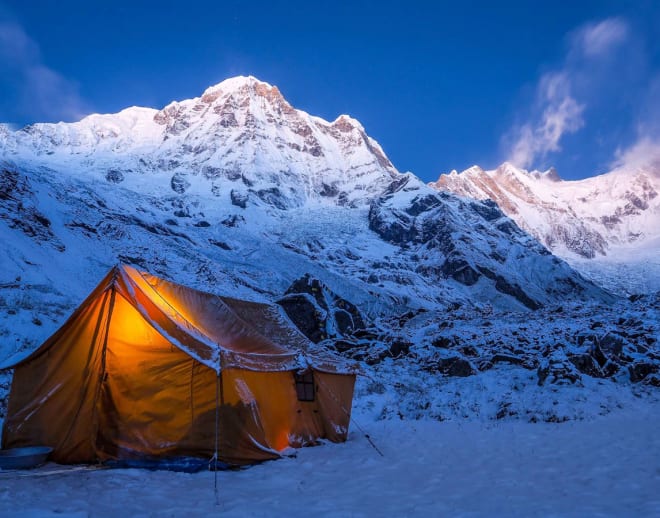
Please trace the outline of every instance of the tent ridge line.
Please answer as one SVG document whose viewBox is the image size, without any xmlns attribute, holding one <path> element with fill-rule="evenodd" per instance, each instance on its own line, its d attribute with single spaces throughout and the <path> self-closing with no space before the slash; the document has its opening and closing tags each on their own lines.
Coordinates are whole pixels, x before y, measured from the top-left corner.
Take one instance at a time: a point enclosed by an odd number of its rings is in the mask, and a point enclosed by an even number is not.
<svg viewBox="0 0 660 518">
<path fill-rule="evenodd" d="M 136 269 L 137 273 L 142 279 L 150 288 L 173 312 L 184 320 L 188 324 L 198 333 L 205 338 L 209 340 L 209 342 L 214 343 L 219 347 L 222 347 L 218 344 L 209 336 L 191 322 L 174 307 L 147 281 L 142 272 Z"/>
<path fill-rule="evenodd" d="M 186 322 L 203 336 L 208 339 L 217 346 L 220 351 L 232 355 L 243 354 L 253 356 L 290 356 L 294 353 L 274 353 L 270 354 L 254 353 L 237 353 L 219 343 L 215 342 L 214 340 L 192 323 L 167 301 L 148 281 L 140 270 L 134 269 L 138 274 L 154 293 L 170 308 Z M 228 305 L 221 296 L 217 295 L 211 294 L 217 298 L 228 312 L 229 312 L 248 329 L 273 345 L 277 345 L 261 333 L 247 322 Z"/>
<path fill-rule="evenodd" d="M 162 296 L 147 280 L 143 275 L 141 271 L 133 268 L 140 277 L 159 298 L 178 316 L 185 322 L 198 334 L 199 338 L 194 337 L 195 340 L 207 346 L 214 345 L 219 349 L 226 350 L 205 333 L 187 319 Z M 216 358 L 211 357 L 207 361 L 197 355 L 192 355 L 190 350 L 178 341 L 178 347 L 208 367 L 219 372 L 220 366 L 220 355 Z M 140 286 L 138 286 L 128 273 L 123 265 L 119 270 L 123 270 L 126 287 L 133 298 L 136 299 L 136 290 L 138 290 L 146 296 L 149 297 Z M 155 325 L 152 321 L 151 324 L 163 337 L 167 334 L 161 327 Z M 218 366 L 213 365 L 215 359 L 217 360 Z M 191 331 L 183 329 L 189 335 Z M 177 327 L 180 325 L 174 322 Z"/>
</svg>

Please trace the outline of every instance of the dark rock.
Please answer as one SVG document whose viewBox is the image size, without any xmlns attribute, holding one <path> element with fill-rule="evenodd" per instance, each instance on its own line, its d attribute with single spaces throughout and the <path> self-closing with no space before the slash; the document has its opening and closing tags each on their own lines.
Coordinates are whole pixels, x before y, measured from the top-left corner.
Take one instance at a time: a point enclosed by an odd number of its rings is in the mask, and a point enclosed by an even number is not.
<svg viewBox="0 0 660 518">
<path fill-rule="evenodd" d="M 627 342 L 620 336 L 612 333 L 608 333 L 599 340 L 599 344 L 602 351 L 606 352 L 611 355 L 618 356 L 622 354 L 623 347 Z"/>
<path fill-rule="evenodd" d="M 470 204 L 470 208 L 479 214 L 483 218 L 487 221 L 493 221 L 505 216 L 504 215 L 495 201 L 489 199 L 481 201 L 472 201 Z"/>
<path fill-rule="evenodd" d="M 643 361 L 636 361 L 636 362 L 628 366 L 630 377 L 631 382 L 635 383 L 639 382 L 643 380 L 648 376 L 660 372 L 660 364 Z"/>
<path fill-rule="evenodd" d="M 213 239 L 208 239 L 209 243 L 222 249 L 227 250 L 232 250 L 232 249 L 227 243 Z"/>
<path fill-rule="evenodd" d="M 595 343 L 598 339 L 599 338 L 595 335 L 590 333 L 581 333 L 576 336 L 576 345 L 581 346 L 587 342 Z"/>
<path fill-rule="evenodd" d="M 608 361 L 606 364 L 601 367 L 604 377 L 608 378 L 613 376 L 617 374 L 620 370 L 620 366 L 616 363 L 612 361 Z"/>
<path fill-rule="evenodd" d="M 359 331 L 366 328 L 363 317 L 355 305 L 339 296 L 330 290 L 320 281 L 307 274 L 301 278 L 294 281 L 286 291 L 283 300 L 287 300 L 294 297 L 298 304 L 295 308 L 292 304 L 281 304 L 296 326 L 300 320 L 302 327 L 298 326 L 304 334 L 314 341 L 319 341 L 319 336 L 324 335 L 322 339 L 338 335 L 344 337 L 354 335 Z M 312 319 L 310 310 L 299 298 L 304 298 L 308 303 L 315 307 L 316 314 Z M 301 315 L 293 315 L 288 311 L 299 311 Z"/>
<path fill-rule="evenodd" d="M 375 330 L 371 329 L 355 329 L 352 335 L 356 338 L 369 341 L 374 341 L 378 340 L 379 336 Z"/>
<path fill-rule="evenodd" d="M 301 294 L 297 295 L 289 295 L 276 302 L 281 306 L 298 329 L 313 342 L 317 343 L 327 338 L 326 331 L 326 323 L 324 318 L 307 296 Z"/>
<path fill-rule="evenodd" d="M 402 190 L 408 183 L 411 177 L 407 176 L 402 176 L 392 182 L 386 189 L 384 193 L 386 195 L 390 195 Z"/>
<path fill-rule="evenodd" d="M 72 229 L 80 229 L 86 235 L 90 236 L 98 234 L 98 229 L 93 226 L 81 221 L 71 221 L 73 222 L 66 223 L 65 226 Z"/>
<path fill-rule="evenodd" d="M 187 180 L 183 173 L 175 173 L 171 180 L 171 186 L 172 190 L 179 194 L 183 194 L 189 188 L 191 184 Z"/>
<path fill-rule="evenodd" d="M 417 196 L 413 199 L 411 203 L 404 211 L 411 216 L 417 216 L 431 209 L 438 207 L 441 203 L 440 199 L 436 195 L 432 194 L 423 195 Z"/>
<path fill-rule="evenodd" d="M 230 195 L 231 203 L 234 205 L 244 209 L 246 208 L 248 199 L 248 195 L 232 189 Z"/>
<path fill-rule="evenodd" d="M 589 349 L 589 353 L 596 361 L 600 367 L 604 366 L 609 360 L 607 356 L 604 353 L 600 346 L 596 343 L 593 343 Z"/>
<path fill-rule="evenodd" d="M 460 377 L 467 377 L 475 374 L 476 370 L 468 360 L 460 357 L 456 357 L 452 358 L 446 358 L 439 361 L 438 366 L 439 371 L 449 376 Z"/>
<path fill-rule="evenodd" d="M 378 205 L 372 204 L 369 214 L 369 228 L 386 241 L 401 246 L 405 246 L 414 240 L 416 233 L 414 229 L 411 225 L 411 221 L 407 215 L 397 215 L 391 220 L 385 217 Z"/>
<path fill-rule="evenodd" d="M 285 292 L 285 294 L 296 294 L 305 293 L 310 295 L 314 298 L 321 308 L 327 310 L 328 308 L 323 292 L 323 285 L 319 280 L 312 277 L 308 274 L 305 274 L 302 278 L 295 280 Z"/>
<path fill-rule="evenodd" d="M 432 342 L 432 346 L 439 348 L 444 348 L 446 349 L 451 347 L 457 345 L 458 341 L 457 337 L 453 336 L 454 337 L 440 336 L 435 338 Z"/>
<path fill-rule="evenodd" d="M 319 192 L 320 196 L 327 197 L 334 197 L 338 195 L 339 194 L 339 190 L 336 184 L 329 185 L 325 183 L 322 183 L 322 188 Z"/>
<path fill-rule="evenodd" d="M 240 223 L 245 221 L 245 220 L 242 216 L 236 215 L 231 215 L 220 222 L 225 226 L 228 227 L 235 227 L 239 225 Z"/>
<path fill-rule="evenodd" d="M 510 219 L 507 218 L 497 223 L 496 228 L 502 232 L 508 235 L 513 235 L 521 232 L 518 226 Z"/>
<path fill-rule="evenodd" d="M 480 274 L 463 258 L 450 257 L 445 261 L 441 267 L 441 271 L 445 276 L 450 277 L 463 284 L 469 286 L 473 285 L 478 281 Z"/>
<path fill-rule="evenodd" d="M 643 384 L 655 387 L 660 387 L 660 376 L 656 374 L 650 374 L 645 377 L 643 381 Z"/>
<path fill-rule="evenodd" d="M 528 308 L 534 310 L 540 309 L 542 305 L 528 296 L 519 285 L 510 283 L 501 276 L 497 276 L 495 287 L 498 291 L 514 297 Z"/>
<path fill-rule="evenodd" d="M 353 350 L 357 347 L 357 343 L 355 342 L 343 339 L 333 341 L 333 344 L 336 350 L 341 353 L 345 353 Z"/>
<path fill-rule="evenodd" d="M 400 340 L 396 340 L 390 345 L 389 350 L 390 354 L 395 358 L 400 358 L 400 357 L 408 354 L 412 345 L 411 343 Z"/>
<path fill-rule="evenodd" d="M 517 356 L 507 354 L 503 353 L 497 353 L 492 356 L 490 361 L 494 364 L 501 363 L 508 363 L 517 365 L 521 365 L 524 363 L 524 359 Z"/>
<path fill-rule="evenodd" d="M 337 324 L 338 331 L 343 335 L 352 334 L 355 326 L 352 317 L 350 313 L 342 309 L 339 309 L 334 311 L 333 315 Z"/>
<path fill-rule="evenodd" d="M 581 383 L 581 377 L 576 368 L 568 358 L 560 345 L 546 347 L 542 354 L 544 358 L 540 363 L 537 372 L 539 386 L 543 385 L 547 382 L 551 384 L 562 385 Z"/>
<path fill-rule="evenodd" d="M 286 210 L 290 204 L 287 199 L 277 187 L 273 187 L 268 189 L 261 189 L 256 191 L 256 195 L 264 202 L 278 209 L 282 210 Z"/>
<path fill-rule="evenodd" d="M 223 175 L 223 170 L 220 168 L 207 165 L 203 167 L 202 171 L 202 175 L 206 178 L 211 180 L 219 177 Z"/>
<path fill-rule="evenodd" d="M 106 172 L 105 178 L 108 182 L 117 184 L 122 182 L 123 180 L 124 182 L 124 175 L 121 171 L 113 169 L 111 169 Z"/>
<path fill-rule="evenodd" d="M 409 311 L 398 317 L 397 322 L 397 323 L 400 328 L 402 327 L 413 318 L 416 316 L 416 313 L 412 311 Z"/>
<path fill-rule="evenodd" d="M 479 352 L 475 346 L 471 345 L 465 345 L 463 346 L 458 348 L 458 351 L 465 356 L 470 357 L 477 357 L 479 354 Z"/>
<path fill-rule="evenodd" d="M 19 230 L 39 244 L 49 245 L 60 252 L 64 252 L 66 247 L 53 232 L 51 222 L 48 218 L 37 209 L 34 194 L 31 190 L 29 181 L 27 177 L 15 171 L 2 168 L 0 172 L 0 207 L 0 219 L 6 220 L 10 228 Z"/>
<path fill-rule="evenodd" d="M 516 416 L 517 412 L 511 409 L 511 402 L 504 402 L 500 404 L 500 405 L 496 414 L 496 420 L 504 419 L 505 417 Z"/>
<path fill-rule="evenodd" d="M 591 355 L 586 353 L 582 353 L 580 354 L 567 354 L 570 362 L 582 373 L 595 378 L 601 378 L 605 376 L 599 365 Z"/>
<path fill-rule="evenodd" d="M 470 361 L 459 355 L 454 356 L 435 358 L 428 361 L 423 367 L 423 369 L 432 372 L 438 372 L 448 376 L 461 377 L 465 377 L 476 374 L 476 370 Z"/>
</svg>

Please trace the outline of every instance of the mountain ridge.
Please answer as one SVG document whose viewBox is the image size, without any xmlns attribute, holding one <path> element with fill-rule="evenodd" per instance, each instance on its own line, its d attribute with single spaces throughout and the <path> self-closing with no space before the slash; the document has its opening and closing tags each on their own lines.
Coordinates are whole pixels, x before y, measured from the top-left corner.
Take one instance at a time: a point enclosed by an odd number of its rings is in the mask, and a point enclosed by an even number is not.
<svg viewBox="0 0 660 518">
<path fill-rule="evenodd" d="M 475 166 L 460 173 L 441 174 L 437 181 L 429 183 L 433 188 L 479 199 L 492 199 L 520 226 L 562 257 L 569 257 L 573 254 L 586 258 L 609 255 L 619 247 L 635 248 L 635 244 L 656 239 L 660 233 L 660 169 L 653 166 L 631 169 L 619 168 L 605 174 L 580 180 L 562 180 L 554 169 L 543 172 L 520 169 L 507 162 L 495 169 L 487 171 Z"/>
</svg>

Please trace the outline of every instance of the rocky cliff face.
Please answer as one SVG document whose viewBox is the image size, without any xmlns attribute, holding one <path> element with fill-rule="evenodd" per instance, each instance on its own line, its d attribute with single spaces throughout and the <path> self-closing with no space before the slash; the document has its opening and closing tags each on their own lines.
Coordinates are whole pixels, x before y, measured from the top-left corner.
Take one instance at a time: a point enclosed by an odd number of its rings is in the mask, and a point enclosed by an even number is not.
<svg viewBox="0 0 660 518">
<path fill-rule="evenodd" d="M 489 293 L 488 298 L 512 297 L 528 309 L 537 309 L 564 296 L 587 295 L 599 296 L 592 285 L 579 277 L 562 261 L 552 256 L 548 250 L 524 232 L 490 200 L 483 201 L 461 198 L 442 192 L 438 194 L 411 176 L 401 178 L 372 203 L 369 215 L 370 228 L 387 241 L 401 247 L 409 253 L 418 273 L 437 282 L 445 282 L 449 279 L 483 293 Z"/>
<path fill-rule="evenodd" d="M 494 170 L 487 171 L 475 166 L 461 173 L 442 174 L 431 186 L 437 189 L 475 198 L 492 200 L 522 228 L 534 236 L 554 252 L 565 257 L 578 256 L 588 258 L 616 254 L 618 250 L 634 250 L 658 238 L 660 229 L 660 165 L 654 164 L 633 170 L 619 169 L 607 174 L 578 181 L 562 181 L 554 169 L 542 173 L 537 171 L 528 172 L 506 163 Z"/>
</svg>

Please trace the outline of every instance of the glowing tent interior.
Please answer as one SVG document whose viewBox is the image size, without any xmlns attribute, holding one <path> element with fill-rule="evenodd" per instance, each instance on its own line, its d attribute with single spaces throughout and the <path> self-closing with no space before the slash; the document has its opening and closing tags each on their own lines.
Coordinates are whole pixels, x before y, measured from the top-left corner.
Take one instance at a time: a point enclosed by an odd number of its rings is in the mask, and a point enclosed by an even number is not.
<svg viewBox="0 0 660 518">
<path fill-rule="evenodd" d="M 16 364 L 2 436 L 3 449 L 38 444 L 54 447 L 52 459 L 63 464 L 146 458 L 168 458 L 182 456 L 213 458 L 232 464 L 245 464 L 278 457 L 285 448 L 312 444 L 322 437 L 338 443 L 347 439 L 356 369 L 332 354 L 313 350 L 313 345 L 292 324 L 279 307 L 212 295 L 173 283 L 124 265 L 115 267 L 58 331 L 31 355 Z"/>
</svg>

